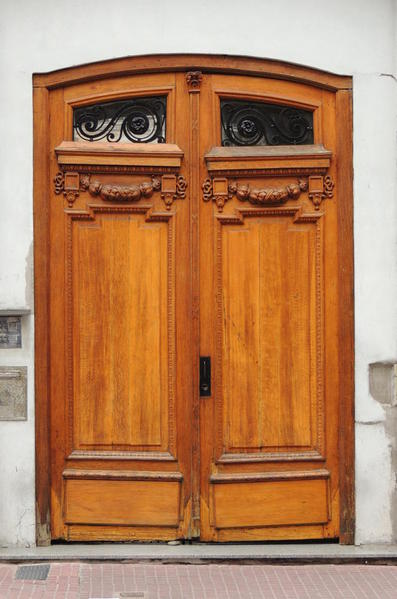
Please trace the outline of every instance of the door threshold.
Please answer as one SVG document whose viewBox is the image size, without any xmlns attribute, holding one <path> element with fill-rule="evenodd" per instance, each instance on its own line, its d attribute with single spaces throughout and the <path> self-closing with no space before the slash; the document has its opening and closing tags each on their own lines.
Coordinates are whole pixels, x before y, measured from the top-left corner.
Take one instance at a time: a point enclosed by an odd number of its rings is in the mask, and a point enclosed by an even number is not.
<svg viewBox="0 0 397 599">
<path fill-rule="evenodd" d="M 397 563 L 397 544 L 343 545 L 335 543 L 255 543 L 237 544 L 201 543 L 172 545 L 153 543 L 102 543 L 94 544 L 75 543 L 71 544 L 55 544 L 45 547 L 0 547 L 0 562 L 28 562 L 69 561 L 90 562 L 101 561 L 156 562 L 196 564 L 207 563 L 292 563 L 296 564 L 315 563 Z"/>
</svg>

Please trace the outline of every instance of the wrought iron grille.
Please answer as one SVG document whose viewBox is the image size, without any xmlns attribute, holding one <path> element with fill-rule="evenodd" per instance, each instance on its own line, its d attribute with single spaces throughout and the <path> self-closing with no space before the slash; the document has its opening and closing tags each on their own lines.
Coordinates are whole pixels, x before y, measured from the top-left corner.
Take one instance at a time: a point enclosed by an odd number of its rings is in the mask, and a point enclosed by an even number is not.
<svg viewBox="0 0 397 599">
<path fill-rule="evenodd" d="M 157 97 L 142 97 L 119 101 L 109 102 L 76 108 L 73 113 L 73 119 L 74 141 L 84 140 L 95 141 L 105 140 L 111 142 L 121 142 L 164 143 L 166 128 L 166 96 Z"/>
<path fill-rule="evenodd" d="M 313 115 L 311 111 L 260 102 L 250 102 L 239 100 L 233 101 L 221 100 L 222 146 L 282 145 L 287 144 L 313 144 Z"/>
</svg>

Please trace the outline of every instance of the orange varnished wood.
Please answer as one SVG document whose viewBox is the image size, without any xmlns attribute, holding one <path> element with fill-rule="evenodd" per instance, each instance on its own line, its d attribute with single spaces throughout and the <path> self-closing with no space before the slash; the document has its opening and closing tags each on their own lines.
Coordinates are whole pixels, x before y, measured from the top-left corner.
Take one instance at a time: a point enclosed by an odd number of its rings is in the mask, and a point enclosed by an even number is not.
<svg viewBox="0 0 397 599">
<path fill-rule="evenodd" d="M 57 156 L 58 164 L 63 165 L 104 165 L 108 166 L 117 165 L 151 167 L 171 167 L 180 168 L 183 153 L 177 145 L 173 144 L 144 144 L 138 143 L 134 144 L 120 143 L 97 143 L 64 141 L 54 149 Z"/>
<path fill-rule="evenodd" d="M 304 66 L 268 59 L 240 56 L 234 56 L 199 54 L 166 54 L 162 55 L 146 55 L 123 58 L 63 69 L 44 74 L 34 74 L 34 86 L 44 86 L 50 88 L 68 85 L 74 83 L 107 78 L 110 73 L 115 76 L 145 73 L 151 73 L 201 70 L 205 72 L 222 72 L 232 74 L 249 74 L 261 77 L 268 77 L 283 80 L 300 81 L 304 83 L 333 90 L 344 89 L 351 89 L 352 81 L 350 76 L 338 75 Z"/>
<path fill-rule="evenodd" d="M 54 183 L 49 186 L 51 221 L 49 292 L 50 303 L 51 395 L 54 399 L 51 411 L 51 525 L 53 538 L 91 539 L 85 525 L 97 527 L 106 524 L 113 532 L 113 538 L 169 539 L 187 536 L 190 524 L 191 436 L 190 426 L 191 402 L 185 388 L 191 379 L 191 363 L 184 359 L 188 351 L 190 289 L 184 277 L 176 276 L 176 265 L 181 273 L 190 271 L 190 248 L 185 232 L 189 226 L 189 201 L 182 198 L 166 206 L 161 188 L 146 196 L 121 201 L 82 187 L 80 178 L 80 190 L 73 200 L 55 193 Z M 52 92 L 51 110 L 54 115 L 50 143 L 56 151 L 51 154 L 50 182 L 60 167 L 92 168 L 91 181 L 117 189 L 133 188 L 151 179 L 150 174 L 168 169 L 186 176 L 182 151 L 174 144 L 119 147 L 71 142 L 67 139 L 71 132 L 63 113 L 70 113 L 63 89 Z M 169 102 L 169 132 L 177 129 L 174 102 Z M 175 75 L 160 76 L 171 95 L 175 85 Z M 158 83 L 158 78 L 137 77 L 136 87 Z M 83 87 L 69 91 L 75 98 L 86 93 Z M 187 98 L 181 96 L 182 104 L 188 105 Z M 140 531 L 131 535 L 131 526 Z"/>
<path fill-rule="evenodd" d="M 329 518 L 328 509 L 328 485 L 326 479 L 310 479 L 290 480 L 280 478 L 280 480 L 230 483 L 226 484 L 216 484 L 213 489 L 214 501 L 213 511 L 214 515 L 213 523 L 216 529 L 228 529 L 250 527 L 326 524 Z M 231 529 L 230 537 L 238 538 Z M 243 496 L 246 501 L 241 501 Z"/>
<path fill-rule="evenodd" d="M 340 541 L 344 544 L 353 544 L 355 527 L 355 497 L 354 493 L 355 481 L 354 436 L 354 404 L 352 400 L 354 396 L 354 293 L 353 228 L 353 175 L 352 152 L 352 98 L 350 93 L 340 91 L 336 97 L 336 116 L 338 124 L 337 131 L 337 149 L 339 158 L 338 183 L 340 200 L 338 204 L 338 253 L 343 259 L 338 271 L 339 295 L 338 318 L 341 358 L 340 362 L 339 423 L 340 487 L 341 516 L 340 521 Z"/>
<path fill-rule="evenodd" d="M 49 545 L 51 540 L 50 509 L 50 440 L 50 402 L 48 390 L 49 378 L 49 360 L 48 325 L 49 295 L 48 283 L 49 273 L 49 220 L 48 191 L 49 169 L 48 157 L 49 147 L 49 132 L 46 117 L 49 111 L 48 100 L 48 92 L 46 88 L 34 90 L 34 227 L 35 249 L 34 256 L 35 290 L 35 407 L 36 439 L 41 441 L 36 443 L 36 543 L 41 546 Z"/>
<path fill-rule="evenodd" d="M 315 196 L 316 184 L 323 185 L 322 173 L 335 178 L 336 153 L 334 96 L 331 92 L 278 81 L 212 75 L 208 101 L 213 109 L 207 112 L 203 146 L 205 157 L 203 180 L 210 174 L 220 176 L 213 182 L 213 195 L 224 193 L 222 175 L 239 191 L 246 186 L 256 191 L 251 198 L 229 191 L 221 200 L 203 202 L 200 215 L 201 281 L 201 354 L 213 356 L 213 394 L 211 400 L 203 398 L 201 425 L 202 467 L 201 489 L 202 501 L 201 539 L 222 541 L 274 539 L 326 538 L 339 537 L 339 465 L 337 423 L 339 404 L 337 389 L 338 365 L 337 297 L 335 248 L 338 234 L 336 207 L 338 200 L 337 189 L 333 199 Z M 220 148 L 219 98 L 226 93 L 230 96 L 234 90 L 240 97 L 275 98 L 291 101 L 294 93 L 301 103 L 306 92 L 307 103 L 314 106 L 315 145 L 309 148 Z M 265 199 L 259 204 L 256 199 L 260 189 L 284 194 L 280 200 L 267 205 Z M 306 186 L 303 182 L 295 195 L 288 195 L 285 190 L 297 183 L 297 176 L 310 177 L 310 173 L 318 177 Z M 304 479 L 304 472 L 320 468 L 330 472 L 330 478 Z M 263 478 L 277 474 L 277 480 Z"/>
<path fill-rule="evenodd" d="M 300 146 L 277 146 L 231 147 L 213 147 L 205 156 L 208 172 L 219 174 L 226 172 L 232 174 L 240 170 L 247 174 L 251 171 L 259 171 L 264 175 L 273 173 L 275 169 L 282 169 L 297 173 L 310 172 L 326 172 L 330 165 L 332 153 L 320 145 Z"/>
<path fill-rule="evenodd" d="M 38 541 L 49 543 L 48 509 L 51 509 L 51 537 L 73 540 L 162 540 L 197 537 L 207 541 L 338 538 L 347 543 L 353 540 L 352 261 L 350 79 L 291 65 L 253 59 L 172 55 L 114 60 L 111 77 L 108 62 L 35 76 L 35 160 L 37 431 L 41 443 L 37 453 Z M 220 148 L 219 98 L 223 96 L 272 101 L 314 110 L 314 145 L 308 147 Z M 155 94 L 167 95 L 167 143 L 143 145 L 72 142 L 72 107 L 109 99 Z M 136 186 L 167 173 L 182 174 L 188 182 L 186 197 L 166 205 L 158 187 L 147 197 L 122 201 L 81 188 L 72 200 L 55 193 L 53 179 L 59 169 L 90 173 L 98 184 L 120 189 Z M 212 356 L 212 397 L 198 397 L 198 355 Z M 218 177 L 213 193 L 224 193 L 222 202 L 203 201 L 201 185 L 210 176 Z M 325 174 L 332 177 L 334 197 L 320 196 Z M 257 192 L 283 194 L 282 200 L 256 202 Z M 241 195 L 245 185 L 253 192 L 248 200 Z M 187 69 L 203 72 L 185 79 Z"/>
<path fill-rule="evenodd" d="M 318 449 L 317 412 L 324 410 L 316 396 L 318 369 L 322 369 L 322 364 L 316 364 L 316 337 L 318 321 L 316 311 L 322 308 L 316 305 L 316 292 L 316 270 L 321 269 L 321 254 L 316 257 L 316 223 L 292 226 L 290 218 L 284 217 L 281 209 L 273 212 L 262 212 L 262 218 L 255 218 L 256 212 L 240 226 L 220 226 L 219 234 L 222 238 L 222 253 L 218 267 L 221 271 L 219 281 L 223 288 L 216 293 L 225 297 L 220 310 L 224 324 L 218 322 L 217 326 L 222 328 L 223 348 L 222 372 L 226 373 L 219 392 L 225 399 L 219 403 L 219 419 L 224 418 L 222 439 L 220 445 L 224 453 L 259 450 L 266 451 Z M 243 398 L 247 398 L 246 405 L 241 409 Z"/>
<path fill-rule="evenodd" d="M 125 526 L 132 525 L 139 526 L 178 527 L 179 521 L 180 483 L 157 480 L 142 481 L 138 480 L 117 480 L 67 479 L 65 489 L 65 522 L 69 524 L 120 525 Z"/>
<path fill-rule="evenodd" d="M 104 214 L 97 213 L 94 219 L 75 218 L 74 214 L 67 213 L 73 225 L 71 248 L 71 284 L 73 288 L 73 341 L 74 368 L 73 379 L 73 449 L 156 449 L 164 451 L 170 448 L 170 433 L 175 436 L 174 402 L 175 384 L 167 362 L 175 355 L 175 288 L 172 258 L 175 254 L 175 236 L 172 216 L 167 222 L 146 222 L 144 214 L 129 213 L 126 209 L 117 217 L 111 217 L 113 209 L 109 208 Z"/>
</svg>

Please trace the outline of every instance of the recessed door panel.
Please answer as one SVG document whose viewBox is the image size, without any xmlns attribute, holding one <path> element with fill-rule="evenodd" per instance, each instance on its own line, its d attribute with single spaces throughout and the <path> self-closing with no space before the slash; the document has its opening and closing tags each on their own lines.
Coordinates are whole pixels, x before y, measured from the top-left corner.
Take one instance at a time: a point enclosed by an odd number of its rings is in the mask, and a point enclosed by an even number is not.
<svg viewBox="0 0 397 599">
<path fill-rule="evenodd" d="M 175 420 L 169 421 L 169 413 L 174 418 L 174 386 L 173 373 L 169 371 L 170 356 L 174 354 L 175 338 L 175 316 L 174 312 L 175 284 L 171 256 L 175 254 L 173 218 L 163 222 L 145 222 L 145 214 L 118 213 L 107 207 L 105 213 L 98 208 L 91 217 L 69 215 L 72 239 L 70 260 L 73 304 L 72 332 L 74 341 L 73 364 L 74 379 L 73 410 L 74 430 L 73 449 L 131 449 L 168 450 L 170 438 L 169 427 L 175 430 Z"/>
<path fill-rule="evenodd" d="M 281 452 L 313 450 L 317 443 L 317 415 L 322 422 L 322 398 L 317 379 L 322 370 L 321 355 L 317 356 L 317 327 L 321 336 L 321 296 L 316 293 L 316 268 L 321 270 L 321 254 L 316 257 L 317 224 L 294 224 L 290 214 L 283 215 L 282 209 L 269 214 L 265 213 L 260 219 L 253 214 L 238 225 L 218 224 L 218 234 L 221 238 L 222 253 L 218 258 L 217 297 L 220 301 L 218 326 L 222 337 L 222 353 L 218 355 L 220 376 L 218 393 L 224 397 L 217 416 L 222 421 L 221 455 L 234 453 Z M 250 398 L 242 411 L 243 398 Z"/>
</svg>

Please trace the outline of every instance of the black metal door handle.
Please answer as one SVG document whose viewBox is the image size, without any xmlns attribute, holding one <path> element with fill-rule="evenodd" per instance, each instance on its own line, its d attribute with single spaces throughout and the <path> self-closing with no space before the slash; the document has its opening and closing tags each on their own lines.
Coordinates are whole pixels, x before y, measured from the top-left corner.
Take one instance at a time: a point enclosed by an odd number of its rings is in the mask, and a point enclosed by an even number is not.
<svg viewBox="0 0 397 599">
<path fill-rule="evenodd" d="M 199 385 L 200 389 L 200 397 L 207 397 L 211 395 L 211 358 L 207 356 L 200 356 L 200 381 Z"/>
</svg>

